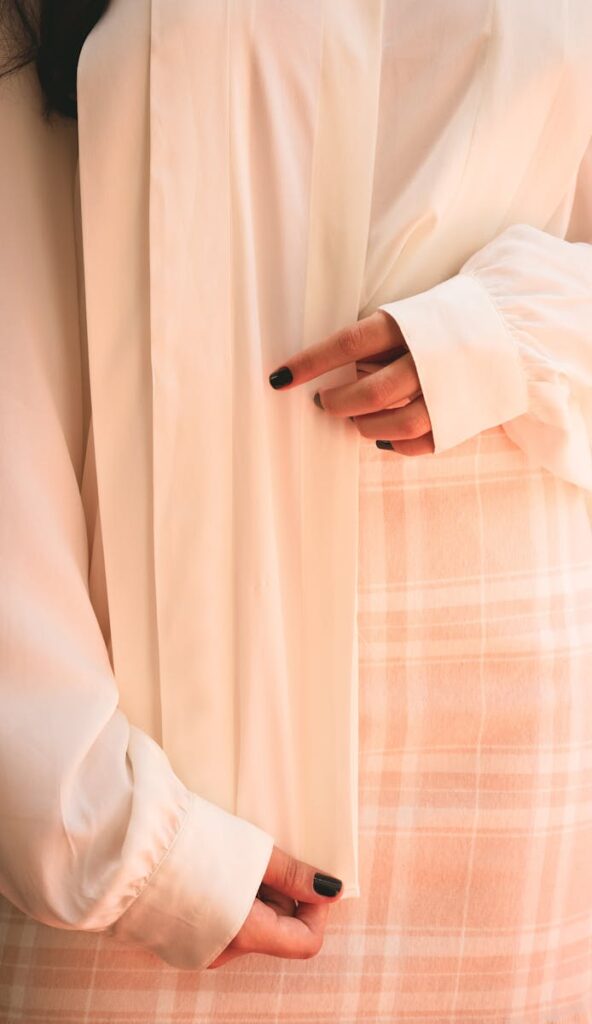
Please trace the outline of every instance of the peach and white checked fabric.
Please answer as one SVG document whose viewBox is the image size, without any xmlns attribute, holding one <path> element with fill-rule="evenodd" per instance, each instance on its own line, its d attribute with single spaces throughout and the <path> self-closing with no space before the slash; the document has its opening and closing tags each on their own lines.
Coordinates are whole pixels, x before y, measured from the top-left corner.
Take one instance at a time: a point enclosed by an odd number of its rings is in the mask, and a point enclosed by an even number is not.
<svg viewBox="0 0 592 1024">
<path fill-rule="evenodd" d="M 361 444 L 359 623 L 360 647 L 360 814 L 361 898 L 334 906 L 322 950 L 313 960 L 295 962 L 252 954 L 213 971 L 189 972 L 173 969 L 151 954 L 127 949 L 100 935 L 67 932 L 38 925 L 0 899 L 1 990 L 0 1021 L 11 1024 L 193 1024 L 209 1021 L 219 1024 L 458 1024 L 590 1024 L 592 1020 L 592 534 L 583 491 L 541 469 L 533 469 L 498 426 L 437 457 L 407 458 Z"/>
</svg>

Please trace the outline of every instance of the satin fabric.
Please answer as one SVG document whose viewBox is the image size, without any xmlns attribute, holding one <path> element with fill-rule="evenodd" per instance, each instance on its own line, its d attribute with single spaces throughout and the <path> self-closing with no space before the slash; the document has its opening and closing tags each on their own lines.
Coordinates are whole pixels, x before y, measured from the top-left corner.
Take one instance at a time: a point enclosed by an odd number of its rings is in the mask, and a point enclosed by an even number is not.
<svg viewBox="0 0 592 1024">
<path fill-rule="evenodd" d="M 32 832 L 21 822 L 6 862 L 3 892 L 38 919 L 58 926 L 106 929 L 181 966 L 205 967 L 236 932 L 248 912 L 274 843 L 344 880 L 344 898 L 357 897 L 357 513 L 359 434 L 349 420 L 326 416 L 312 404 L 314 389 L 356 379 L 351 363 L 285 395 L 272 391 L 266 377 L 294 352 L 380 307 L 398 320 L 416 362 L 439 454 L 498 423 L 535 464 L 583 489 L 592 490 L 590 431 L 592 280 L 590 181 L 592 13 L 582 0 L 569 6 L 482 0 L 413 4 L 397 0 L 307 0 L 294 4 L 115 0 L 84 44 L 79 65 L 78 166 L 70 159 L 78 258 L 84 374 L 66 366 L 58 398 L 66 422 L 78 389 L 86 433 L 82 501 L 91 532 L 88 605 L 76 636 L 90 629 L 91 605 L 105 642 L 96 684 L 108 700 L 120 775 L 111 778 L 104 762 L 82 774 L 79 752 L 68 761 L 69 815 L 55 797 L 64 776 L 52 771 L 44 791 L 51 826 L 40 840 L 54 855 L 50 881 L 25 882 Z M 92 750 L 107 752 L 105 705 L 82 701 L 59 729 L 93 736 Z M 104 842 L 96 861 L 79 857 L 98 827 L 92 812 L 104 786 L 119 809 L 99 822 Z M 45 664 L 45 684 L 85 665 L 64 634 L 66 648 Z M 7 478 L 33 466 L 13 447 Z M 30 533 L 21 532 L 20 551 L 32 551 Z M 23 646 L 6 662 L 11 680 Z M 24 588 L 24 617 L 34 622 L 31 603 Z M 19 791 L 21 806 L 35 780 L 32 775 Z M 58 868 L 68 848 L 77 867 Z"/>
</svg>

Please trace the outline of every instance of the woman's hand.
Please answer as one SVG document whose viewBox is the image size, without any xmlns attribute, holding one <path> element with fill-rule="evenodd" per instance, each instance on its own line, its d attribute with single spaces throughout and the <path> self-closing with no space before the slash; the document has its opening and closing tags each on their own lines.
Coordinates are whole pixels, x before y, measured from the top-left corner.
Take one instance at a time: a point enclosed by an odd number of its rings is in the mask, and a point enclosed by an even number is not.
<svg viewBox="0 0 592 1024">
<path fill-rule="evenodd" d="M 272 387 L 289 389 L 337 367 L 355 361 L 358 377 L 356 382 L 317 391 L 314 400 L 329 415 L 350 417 L 362 435 L 369 439 L 380 439 L 379 447 L 385 447 L 384 440 L 390 441 L 393 450 L 405 455 L 419 455 L 435 451 L 430 421 L 413 358 L 396 321 L 383 310 L 377 310 L 372 314 L 334 333 L 324 340 L 298 352 L 269 377 Z"/>
<path fill-rule="evenodd" d="M 278 957 L 306 959 L 315 956 L 322 947 L 325 926 L 330 906 L 338 901 L 342 891 L 341 881 L 335 879 L 335 885 L 330 884 L 331 876 L 321 873 L 326 887 L 334 891 L 334 895 L 324 895 L 314 890 L 313 883 L 318 869 L 294 858 L 274 844 L 270 859 L 256 898 L 243 926 L 224 950 L 206 969 L 216 968 L 234 958 L 254 952 Z"/>
</svg>

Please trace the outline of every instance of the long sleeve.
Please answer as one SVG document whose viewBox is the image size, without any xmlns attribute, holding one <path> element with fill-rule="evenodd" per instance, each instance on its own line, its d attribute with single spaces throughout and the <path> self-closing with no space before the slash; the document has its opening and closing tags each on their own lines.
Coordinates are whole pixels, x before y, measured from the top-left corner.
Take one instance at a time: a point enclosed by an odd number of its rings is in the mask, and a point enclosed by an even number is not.
<svg viewBox="0 0 592 1024">
<path fill-rule="evenodd" d="M 425 291 L 379 306 L 397 321 L 415 361 L 422 390 L 432 424 L 435 453 L 442 452 L 492 426 L 501 424 L 508 435 L 526 454 L 533 466 L 542 466 L 557 476 L 592 491 L 592 143 L 582 162 L 575 189 L 570 226 L 565 239 L 524 223 L 512 224 L 464 262 L 457 274 Z"/>
<path fill-rule="evenodd" d="M 176 775 L 159 744 L 133 725 L 118 707 L 118 691 L 103 634 L 88 592 L 89 546 L 80 486 L 84 456 L 80 341 L 73 206 L 76 154 L 75 125 L 61 120 L 50 126 L 41 120 L 38 87 L 30 68 L 0 83 L 0 215 L 3 242 L 0 260 L 0 566 L 0 891 L 33 919 L 58 928 L 100 931 L 152 951 L 174 966 L 197 969 L 208 966 L 239 930 L 250 909 L 270 857 L 274 840 L 270 834 L 191 792 Z"/>
</svg>

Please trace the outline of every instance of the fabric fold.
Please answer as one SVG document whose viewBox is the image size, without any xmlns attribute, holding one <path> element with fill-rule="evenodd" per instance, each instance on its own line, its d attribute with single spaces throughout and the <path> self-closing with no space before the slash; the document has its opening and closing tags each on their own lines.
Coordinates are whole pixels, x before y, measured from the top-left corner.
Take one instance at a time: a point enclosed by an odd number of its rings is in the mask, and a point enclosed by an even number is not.
<svg viewBox="0 0 592 1024">
<path fill-rule="evenodd" d="M 155 0 L 149 5 L 118 4 L 87 39 L 79 68 L 82 202 L 90 370 L 99 497 L 116 675 L 129 719 L 160 742 L 180 780 L 201 798 L 271 834 L 279 846 L 343 880 L 345 897 L 358 896 L 358 759 L 356 595 L 359 435 L 349 422 L 328 421 L 313 404 L 314 383 L 285 395 L 269 387 L 268 374 L 296 351 L 357 319 L 363 287 L 372 180 L 381 58 L 382 1 L 325 0 L 322 18 L 313 0 L 275 17 L 254 3 L 217 5 L 205 13 L 193 5 Z M 335 182 L 332 164 L 336 147 L 348 158 L 349 174 Z M 327 384 L 353 379 L 351 365 L 326 374 Z M 123 57 L 124 39 L 135 39 L 131 60 Z M 191 47 L 200 38 L 200 60 Z"/>
</svg>

